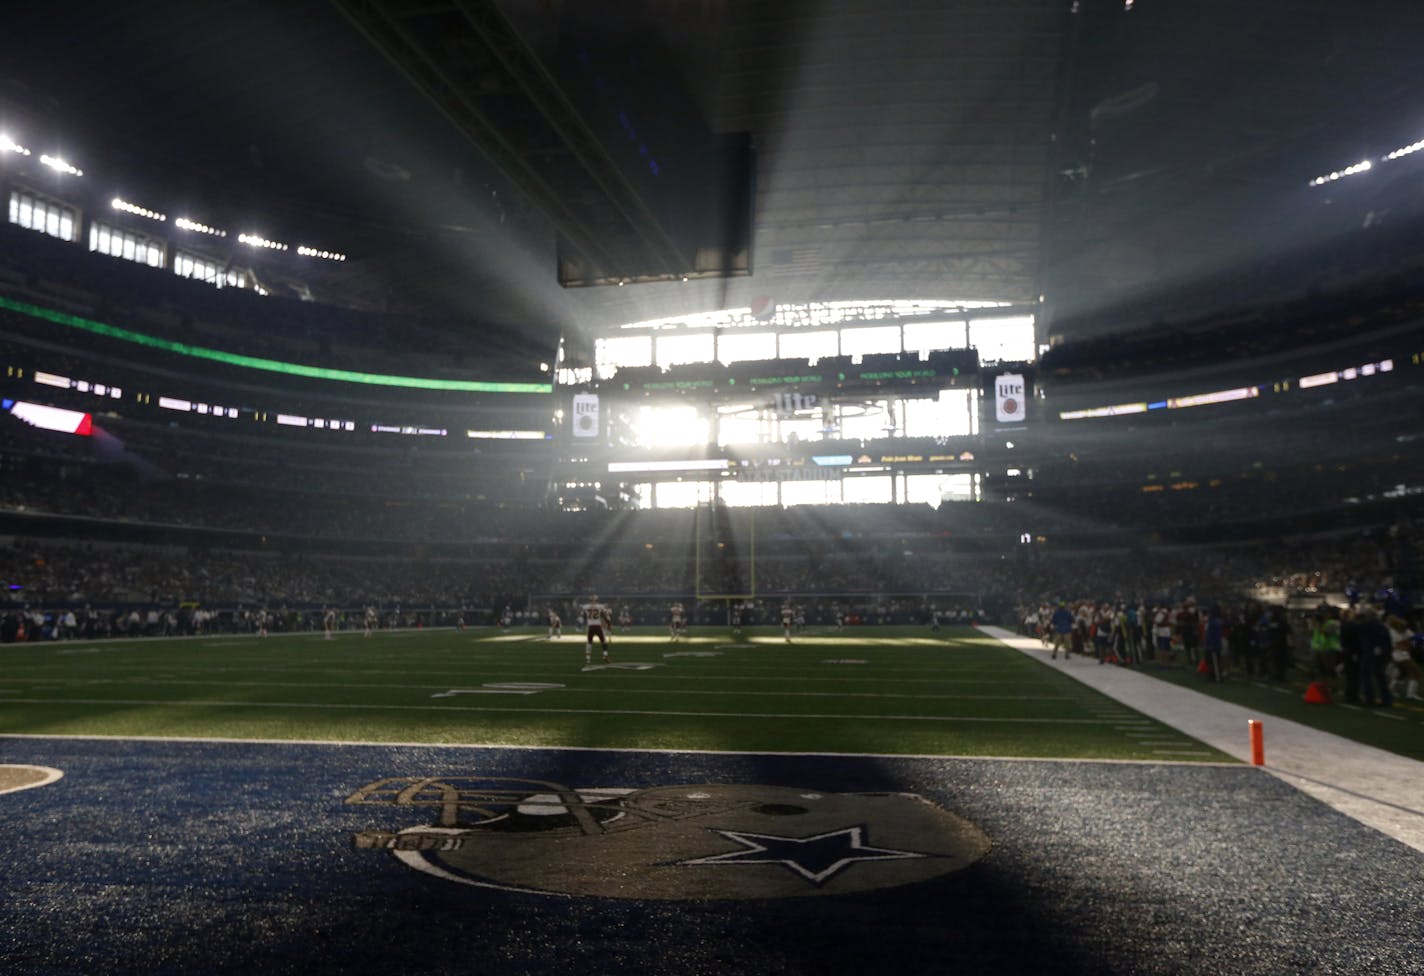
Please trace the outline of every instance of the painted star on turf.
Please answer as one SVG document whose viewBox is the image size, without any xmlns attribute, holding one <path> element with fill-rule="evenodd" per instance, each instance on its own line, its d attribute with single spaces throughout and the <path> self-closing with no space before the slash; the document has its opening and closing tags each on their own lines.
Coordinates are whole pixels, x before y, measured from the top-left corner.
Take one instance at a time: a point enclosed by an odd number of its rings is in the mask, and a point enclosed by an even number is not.
<svg viewBox="0 0 1424 976">
<path fill-rule="evenodd" d="M 932 854 L 872 847 L 865 843 L 867 826 L 863 824 L 802 838 L 710 828 L 713 832 L 742 845 L 743 849 L 677 863 L 684 865 L 729 864 L 780 864 L 818 886 L 855 862 L 925 858 Z"/>
</svg>

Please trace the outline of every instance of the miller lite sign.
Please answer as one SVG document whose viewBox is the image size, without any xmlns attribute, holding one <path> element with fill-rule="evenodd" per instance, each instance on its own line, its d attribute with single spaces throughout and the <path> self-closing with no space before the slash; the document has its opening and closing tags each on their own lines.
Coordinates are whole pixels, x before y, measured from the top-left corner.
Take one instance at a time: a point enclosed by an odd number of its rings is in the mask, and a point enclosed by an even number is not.
<svg viewBox="0 0 1424 976">
<path fill-rule="evenodd" d="M 804 394 L 797 392 L 776 393 L 772 402 L 772 408 L 778 417 L 793 417 L 799 412 L 816 409 L 818 405 L 818 397 L 814 394 Z"/>
<path fill-rule="evenodd" d="M 576 438 L 595 438 L 599 436 L 600 418 L 600 407 L 598 394 L 575 394 L 572 403 L 572 436 Z"/>
<path fill-rule="evenodd" d="M 1026 386 L 1023 374 L 1007 373 L 998 376 L 995 380 L 995 418 L 998 423 L 1016 423 L 1025 421 L 1026 399 Z"/>
</svg>

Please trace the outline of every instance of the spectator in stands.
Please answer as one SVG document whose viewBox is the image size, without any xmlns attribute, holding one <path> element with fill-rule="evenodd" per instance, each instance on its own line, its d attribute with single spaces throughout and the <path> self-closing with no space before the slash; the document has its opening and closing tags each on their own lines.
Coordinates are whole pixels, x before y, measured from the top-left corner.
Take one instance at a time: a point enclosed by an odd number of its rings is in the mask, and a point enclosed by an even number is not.
<svg viewBox="0 0 1424 976">
<path fill-rule="evenodd" d="M 1189 597 L 1178 609 L 1176 615 L 1176 630 L 1180 641 L 1184 659 L 1188 667 L 1195 667 L 1199 660 L 1199 651 L 1201 643 L 1202 622 L 1194 598 Z"/>
<path fill-rule="evenodd" d="M 1166 665 L 1170 663 L 1172 654 L 1172 636 L 1171 611 L 1165 606 L 1157 606 L 1153 612 L 1152 619 L 1152 630 L 1156 661 L 1160 665 Z"/>
<path fill-rule="evenodd" d="M 1335 677 L 1340 655 L 1340 623 L 1323 612 L 1318 612 L 1310 618 L 1311 675 L 1315 679 L 1329 680 Z"/>
<path fill-rule="evenodd" d="M 1359 703 L 1360 645 L 1360 624 L 1357 618 L 1358 613 L 1353 604 L 1340 611 L 1339 658 L 1336 670 L 1344 682 L 1344 701 L 1351 704 Z"/>
<path fill-rule="evenodd" d="M 1050 621 L 1052 632 L 1052 649 L 1051 658 L 1056 659 L 1060 650 L 1064 653 L 1065 659 L 1069 653 L 1071 637 L 1075 622 L 1073 614 L 1061 600 L 1051 615 Z"/>
<path fill-rule="evenodd" d="M 1404 688 L 1402 696 L 1412 700 L 1422 700 L 1420 694 L 1421 668 L 1412 658 L 1415 636 L 1401 616 L 1391 615 L 1384 620 L 1390 634 L 1390 662 L 1386 668 L 1390 681 L 1390 692 L 1399 696 L 1399 685 L 1403 684 Z"/>
<path fill-rule="evenodd" d="M 1287 679 L 1288 673 L 1293 660 L 1293 646 L 1289 622 L 1283 607 L 1274 606 L 1267 609 L 1266 646 L 1266 662 L 1268 666 L 1270 679 L 1278 683 L 1284 683 Z"/>
<path fill-rule="evenodd" d="M 1378 704 L 1388 707 L 1393 704 L 1386 671 L 1390 659 L 1392 644 L 1389 630 L 1372 607 L 1363 607 L 1359 612 L 1359 682 L 1362 705 L 1372 707 Z"/>
<path fill-rule="evenodd" d="M 1203 632 L 1202 649 L 1206 666 L 1205 677 L 1212 682 L 1221 682 L 1223 675 L 1222 652 L 1224 639 L 1223 634 L 1224 627 L 1223 616 L 1220 606 L 1213 604 L 1206 613 L 1206 621 Z"/>
<path fill-rule="evenodd" d="M 1103 603 L 1093 614 L 1092 630 L 1095 655 L 1100 665 L 1106 663 L 1113 654 L 1113 632 L 1115 625 L 1115 613 L 1109 604 Z"/>
</svg>

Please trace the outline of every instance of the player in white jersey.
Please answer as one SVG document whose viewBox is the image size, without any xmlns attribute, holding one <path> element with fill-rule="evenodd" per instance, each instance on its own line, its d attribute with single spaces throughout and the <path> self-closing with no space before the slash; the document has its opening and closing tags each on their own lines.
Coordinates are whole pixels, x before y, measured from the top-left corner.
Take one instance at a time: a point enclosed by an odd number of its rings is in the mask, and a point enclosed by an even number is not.
<svg viewBox="0 0 1424 976">
<path fill-rule="evenodd" d="M 268 636 L 268 613 L 265 608 L 257 612 L 256 619 L 256 633 L 258 637 L 264 638 Z"/>
<path fill-rule="evenodd" d="M 549 639 L 559 639 L 562 635 L 562 627 L 561 618 L 554 608 L 550 607 L 547 611 L 548 621 L 548 635 Z"/>
<path fill-rule="evenodd" d="M 585 665 L 591 663 L 592 646 L 595 639 L 599 641 L 602 651 L 604 664 L 611 663 L 608 634 L 611 629 L 612 612 L 609 607 L 599 602 L 597 595 L 592 595 L 581 608 L 586 630 Z"/>
<path fill-rule="evenodd" d="M 783 628 L 785 641 L 789 643 L 792 639 L 792 631 L 795 619 L 795 611 L 790 603 L 785 603 L 781 610 L 781 620 Z"/>
<path fill-rule="evenodd" d="M 336 627 L 337 614 L 334 608 L 327 608 L 324 613 L 323 617 L 324 639 L 329 640 L 334 639 L 334 634 Z"/>
<path fill-rule="evenodd" d="M 377 613 L 373 607 L 368 606 L 365 611 L 364 616 L 364 637 L 370 637 L 377 626 L 378 622 Z"/>
<path fill-rule="evenodd" d="M 671 640 L 675 641 L 684 633 L 685 629 L 684 608 L 680 602 L 672 605 L 670 609 L 670 634 Z"/>
</svg>

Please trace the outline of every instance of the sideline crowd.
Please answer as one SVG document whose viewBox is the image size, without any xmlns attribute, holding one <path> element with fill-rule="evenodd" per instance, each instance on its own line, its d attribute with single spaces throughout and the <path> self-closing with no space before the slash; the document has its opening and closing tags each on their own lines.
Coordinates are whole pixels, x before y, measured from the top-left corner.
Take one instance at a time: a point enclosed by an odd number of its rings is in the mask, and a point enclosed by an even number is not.
<svg viewBox="0 0 1424 976">
<path fill-rule="evenodd" d="M 1101 665 L 1192 668 L 1209 682 L 1222 682 L 1229 674 L 1283 685 L 1299 669 L 1311 684 L 1307 692 L 1323 704 L 1338 698 L 1350 704 L 1390 706 L 1398 697 L 1423 702 L 1424 660 L 1424 610 L 1412 606 L 1406 596 L 1390 584 L 1368 598 L 1351 582 L 1341 594 L 1343 606 L 1323 599 L 1307 612 L 1292 613 L 1286 606 L 1253 600 L 1201 606 L 1191 596 L 1177 603 L 1118 603 L 1087 601 L 1044 603 L 1023 612 L 1020 632 L 1039 638 L 1052 657 L 1081 655 L 1093 658 Z"/>
</svg>

